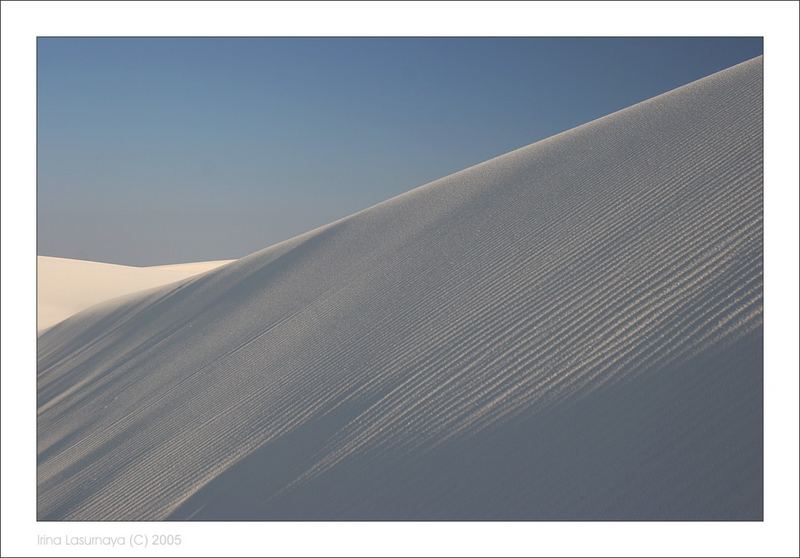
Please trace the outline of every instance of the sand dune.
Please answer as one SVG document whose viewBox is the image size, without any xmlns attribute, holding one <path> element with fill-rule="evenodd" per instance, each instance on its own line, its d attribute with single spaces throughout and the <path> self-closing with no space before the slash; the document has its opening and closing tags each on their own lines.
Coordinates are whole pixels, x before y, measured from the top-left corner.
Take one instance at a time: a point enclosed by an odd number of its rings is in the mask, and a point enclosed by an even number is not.
<svg viewBox="0 0 800 558">
<path fill-rule="evenodd" d="M 91 306 L 117 297 L 168 284 L 209 270 L 229 262 L 228 260 L 144 267 L 136 267 L 54 257 L 37 256 L 37 328 L 40 333 L 55 324 Z"/>
<path fill-rule="evenodd" d="M 762 511 L 762 60 L 757 58 L 627 109 L 470 168 L 187 281 L 80 313 L 40 336 L 38 363 L 38 514 L 41 519 L 759 519 Z"/>
</svg>

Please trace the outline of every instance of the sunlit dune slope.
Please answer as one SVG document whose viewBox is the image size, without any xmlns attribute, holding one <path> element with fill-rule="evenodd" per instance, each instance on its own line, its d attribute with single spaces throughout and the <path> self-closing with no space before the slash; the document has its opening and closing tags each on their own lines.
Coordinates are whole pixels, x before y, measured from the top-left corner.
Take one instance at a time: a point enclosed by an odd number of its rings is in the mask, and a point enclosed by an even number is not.
<svg viewBox="0 0 800 558">
<path fill-rule="evenodd" d="M 227 260 L 144 267 L 125 266 L 98 262 L 43 256 L 37 256 L 37 328 L 40 332 L 78 312 L 96 304 L 121 296 L 171 283 L 209 270 L 229 262 Z"/>
</svg>

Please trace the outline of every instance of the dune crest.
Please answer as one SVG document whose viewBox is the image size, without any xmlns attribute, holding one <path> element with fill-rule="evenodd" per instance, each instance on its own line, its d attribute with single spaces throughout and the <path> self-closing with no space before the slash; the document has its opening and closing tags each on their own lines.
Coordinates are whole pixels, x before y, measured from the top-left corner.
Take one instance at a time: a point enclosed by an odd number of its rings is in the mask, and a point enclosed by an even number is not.
<svg viewBox="0 0 800 558">
<path fill-rule="evenodd" d="M 762 61 L 759 57 L 629 108 L 433 182 L 351 216 L 183 282 L 81 313 L 40 336 L 38 363 L 38 519 L 760 519 L 762 512 Z"/>
</svg>

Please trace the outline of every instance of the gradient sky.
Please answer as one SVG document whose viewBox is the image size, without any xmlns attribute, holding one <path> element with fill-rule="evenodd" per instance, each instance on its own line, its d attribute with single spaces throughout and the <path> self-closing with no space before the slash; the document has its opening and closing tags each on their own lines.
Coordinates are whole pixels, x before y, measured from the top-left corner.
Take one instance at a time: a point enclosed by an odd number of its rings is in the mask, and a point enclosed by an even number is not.
<svg viewBox="0 0 800 558">
<path fill-rule="evenodd" d="M 292 39 L 284 38 L 182 39 L 99 39 L 39 38 L 38 43 L 38 254 L 138 265 L 235 258 L 319 226 L 430 181 L 617 110 L 761 54 L 761 38 L 657 39 Z"/>
</svg>

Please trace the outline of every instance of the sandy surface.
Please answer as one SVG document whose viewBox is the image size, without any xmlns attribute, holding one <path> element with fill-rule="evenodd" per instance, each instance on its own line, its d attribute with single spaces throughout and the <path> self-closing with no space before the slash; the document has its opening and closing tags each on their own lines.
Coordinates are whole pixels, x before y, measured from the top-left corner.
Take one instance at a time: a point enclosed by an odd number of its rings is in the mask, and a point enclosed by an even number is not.
<svg viewBox="0 0 800 558">
<path fill-rule="evenodd" d="M 83 312 L 40 336 L 38 364 L 38 519 L 109 520 L 184 519 L 759 519 L 762 514 L 762 61 L 760 57 L 650 100 L 457 173 L 183 283 Z"/>
<path fill-rule="evenodd" d="M 39 333 L 59 322 L 91 306 L 117 297 L 168 284 L 202 273 L 230 262 L 226 260 L 145 267 L 137 267 L 44 256 L 37 256 L 38 271 L 37 298 L 37 328 Z"/>
</svg>

